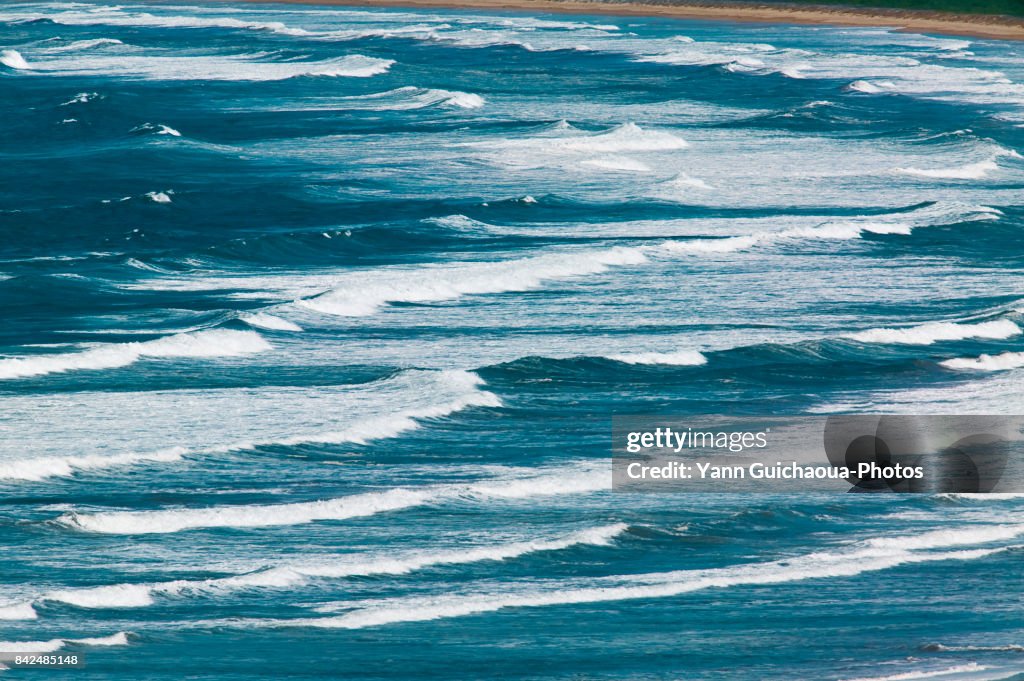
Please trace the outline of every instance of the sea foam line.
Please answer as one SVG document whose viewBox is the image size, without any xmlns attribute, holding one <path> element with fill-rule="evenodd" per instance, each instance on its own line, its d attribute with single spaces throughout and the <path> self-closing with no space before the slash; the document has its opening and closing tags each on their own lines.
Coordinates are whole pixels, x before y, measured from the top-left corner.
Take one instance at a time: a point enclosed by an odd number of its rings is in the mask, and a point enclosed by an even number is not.
<svg viewBox="0 0 1024 681">
<path fill-rule="evenodd" d="M 50 477 L 69 476 L 81 471 L 98 470 L 152 463 L 166 463 L 178 461 L 188 456 L 244 451 L 266 446 L 291 446 L 303 444 L 367 444 L 376 440 L 387 439 L 420 427 L 423 419 L 441 418 L 472 407 L 501 407 L 501 400 L 494 394 L 481 388 L 486 384 L 473 372 L 453 370 L 442 371 L 408 370 L 396 375 L 366 384 L 361 389 L 384 395 L 398 395 L 401 400 L 411 401 L 411 405 L 402 407 L 393 404 L 386 414 L 358 420 L 341 428 L 319 430 L 291 435 L 232 442 L 189 448 L 179 446 L 148 452 L 37 457 L 0 462 L 0 481 L 39 481 Z"/>
<path fill-rule="evenodd" d="M 975 672 L 980 672 L 989 668 L 975 663 L 968 663 L 937 670 L 923 670 L 911 671 L 882 676 L 845 679 L 842 681 L 915 681 L 919 679 L 929 679 L 953 675 L 957 675 Z"/>
<path fill-rule="evenodd" d="M 924 169 L 913 167 L 901 167 L 894 169 L 898 173 L 930 179 L 959 179 L 964 180 L 983 179 L 990 173 L 1000 168 L 994 159 L 985 160 L 961 166 L 942 168 Z"/>
<path fill-rule="evenodd" d="M 127 289 L 190 291 L 199 290 L 233 290 L 238 298 L 290 297 L 300 307 L 325 314 L 341 316 L 369 316 L 394 303 L 430 303 L 456 300 L 465 296 L 538 290 L 548 283 L 607 272 L 611 268 L 646 264 L 653 259 L 720 253 L 725 254 L 770 244 L 811 239 L 847 240 L 860 238 L 864 233 L 907 235 L 917 227 L 999 219 L 1002 213 L 991 207 L 944 201 L 901 213 L 826 221 L 816 225 L 741 236 L 664 241 L 654 245 L 624 246 L 559 252 L 506 260 L 410 266 L 388 266 L 352 274 L 304 276 L 155 278 L 121 285 Z M 448 227 L 479 229 L 488 226 L 460 215 L 437 219 Z"/>
<path fill-rule="evenodd" d="M 19 72 L 26 72 L 34 76 L 70 76 L 135 78 L 160 81 L 236 81 L 243 82 L 277 81 L 303 77 L 334 77 L 367 78 L 386 73 L 395 64 L 394 60 L 353 54 L 317 61 L 269 61 L 264 54 L 185 56 L 171 58 L 141 54 L 122 55 L 92 54 L 78 54 L 70 55 L 46 53 L 35 54 L 28 60 L 15 50 L 4 50 L 0 55 L 0 63 Z"/>
<path fill-rule="evenodd" d="M 341 520 L 416 507 L 431 503 L 468 499 L 476 501 L 514 499 L 594 492 L 610 488 L 611 476 L 607 467 L 596 467 L 590 463 L 553 469 L 522 469 L 516 477 L 502 477 L 469 483 L 456 483 L 412 488 L 400 487 L 319 501 L 264 505 L 219 506 L 191 509 L 174 509 L 150 511 L 119 511 L 88 514 L 72 512 L 59 516 L 57 522 L 71 529 L 85 532 L 105 534 L 145 534 L 170 533 L 199 528 L 232 527 L 265 527 L 303 524 L 326 520 Z"/>
<path fill-rule="evenodd" d="M 879 538 L 882 543 L 860 542 L 847 550 L 814 553 L 762 563 L 754 563 L 702 570 L 689 570 L 598 578 L 589 586 L 569 588 L 557 582 L 523 588 L 515 584 L 507 584 L 489 593 L 387 599 L 366 604 L 341 603 L 318 609 L 326 612 L 349 609 L 344 615 L 331 617 L 271 621 L 269 626 L 300 626 L 355 629 L 405 622 L 416 622 L 486 613 L 514 607 L 537 607 L 670 597 L 710 588 L 727 588 L 736 586 L 782 584 L 813 579 L 843 578 L 908 564 L 952 560 L 975 560 L 1006 551 L 1008 547 L 929 552 L 896 547 L 903 537 Z M 989 537 L 975 538 L 970 528 L 957 532 L 946 532 L 944 536 L 934 536 L 929 545 L 935 548 L 962 547 L 990 542 Z M 1017 525 L 1012 536 L 1024 534 L 1024 525 Z"/>
<path fill-rule="evenodd" d="M 424 551 L 383 555 L 361 554 L 327 558 L 309 562 L 284 564 L 246 573 L 217 578 L 198 580 L 178 580 L 133 584 L 128 583 L 86 588 L 53 590 L 21 605 L 23 617 L 17 619 L 32 619 L 37 616 L 32 603 L 57 602 L 88 609 L 133 608 L 150 606 L 161 596 L 211 595 L 220 596 L 242 590 L 285 588 L 300 586 L 314 579 L 341 579 L 356 576 L 385 575 L 402 575 L 433 566 L 470 564 L 479 562 L 507 560 L 534 553 L 558 551 L 577 546 L 606 546 L 629 529 L 625 523 L 614 523 L 585 529 L 549 539 L 535 539 L 429 552 Z"/>
<path fill-rule="evenodd" d="M 270 345 L 256 332 L 214 329 L 163 337 L 151 341 L 101 345 L 76 353 L 44 354 L 0 359 L 0 380 L 30 377 L 79 370 L 97 370 L 124 367 L 144 358 L 196 358 L 231 357 L 257 353 L 271 349 Z"/>
<path fill-rule="evenodd" d="M 421 303 L 453 300 L 469 295 L 528 291 L 542 287 L 545 283 L 601 273 L 613 267 L 645 264 L 653 257 L 670 257 L 681 254 L 730 253 L 772 242 L 803 239 L 857 239 L 862 233 L 893 234 L 909 234 L 914 227 L 930 224 L 934 221 L 983 220 L 998 219 L 999 211 L 987 207 L 957 205 L 931 206 L 904 214 L 894 214 L 890 220 L 872 219 L 829 222 L 813 227 L 803 227 L 752 235 L 713 239 L 670 240 L 654 246 L 618 247 L 537 256 L 514 260 L 426 267 L 415 269 L 383 269 L 361 275 L 322 294 L 296 300 L 299 306 L 321 313 L 342 316 L 368 316 L 393 303 Z"/>
</svg>

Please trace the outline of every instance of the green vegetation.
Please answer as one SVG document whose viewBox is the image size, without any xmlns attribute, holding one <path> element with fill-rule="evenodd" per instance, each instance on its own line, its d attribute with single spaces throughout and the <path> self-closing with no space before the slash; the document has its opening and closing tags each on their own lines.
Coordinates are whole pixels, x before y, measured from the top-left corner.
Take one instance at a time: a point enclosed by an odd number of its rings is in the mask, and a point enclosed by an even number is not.
<svg viewBox="0 0 1024 681">
<path fill-rule="evenodd" d="M 903 9 L 948 12 L 966 14 L 996 14 L 1016 16 L 1024 16 L 1024 0 L 840 0 L 836 2 L 828 2 L 821 0 L 760 0 L 766 4 L 803 4 L 832 5 L 861 8 L 876 8 L 898 10 Z"/>
</svg>

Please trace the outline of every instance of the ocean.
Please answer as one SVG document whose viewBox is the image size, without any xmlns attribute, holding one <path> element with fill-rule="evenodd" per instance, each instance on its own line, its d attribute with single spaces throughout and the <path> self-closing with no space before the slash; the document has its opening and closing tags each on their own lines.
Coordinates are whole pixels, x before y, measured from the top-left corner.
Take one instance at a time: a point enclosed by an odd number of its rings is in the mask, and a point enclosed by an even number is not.
<svg viewBox="0 0 1024 681">
<path fill-rule="evenodd" d="M 1019 414 L 1024 407 L 1024 44 L 873 29 L 450 9 L 381 9 L 217 3 L 4 2 L 0 21 L 0 650 L 82 655 L 81 670 L 0 670 L 0 678 L 161 679 L 512 679 L 641 681 L 1021 678 L 1024 667 L 1024 504 L 1018 495 L 626 494 L 609 489 L 612 415 Z"/>
</svg>

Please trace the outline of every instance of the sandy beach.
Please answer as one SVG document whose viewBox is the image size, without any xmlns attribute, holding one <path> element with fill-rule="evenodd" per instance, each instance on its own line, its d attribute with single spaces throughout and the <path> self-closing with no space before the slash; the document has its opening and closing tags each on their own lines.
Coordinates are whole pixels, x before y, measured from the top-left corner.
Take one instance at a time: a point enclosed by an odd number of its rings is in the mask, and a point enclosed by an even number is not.
<svg viewBox="0 0 1024 681">
<path fill-rule="evenodd" d="M 722 21 L 889 27 L 908 31 L 1009 40 L 1024 40 L 1024 20 L 995 15 L 960 14 L 892 9 L 861 9 L 812 5 L 804 7 L 792 5 L 774 6 L 752 3 L 725 4 L 676 2 L 669 4 L 656 4 L 637 2 L 608 3 L 583 0 L 436 0 L 273 0 L 282 3 L 349 6 L 465 8 L 471 9 L 635 16 L 651 16 Z M 265 0 L 242 0 L 246 2 L 265 2 Z"/>
</svg>

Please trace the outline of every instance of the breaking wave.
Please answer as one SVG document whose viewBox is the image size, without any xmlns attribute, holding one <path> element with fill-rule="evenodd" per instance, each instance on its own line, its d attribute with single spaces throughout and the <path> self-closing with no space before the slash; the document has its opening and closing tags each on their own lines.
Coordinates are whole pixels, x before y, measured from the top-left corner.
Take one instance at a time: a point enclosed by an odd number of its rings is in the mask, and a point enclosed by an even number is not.
<svg viewBox="0 0 1024 681">
<path fill-rule="evenodd" d="M 469 295 L 527 291 L 539 288 L 545 281 L 560 280 L 603 272 L 614 266 L 636 265 L 647 261 L 647 257 L 640 248 L 615 247 L 611 249 L 539 256 L 509 261 L 465 264 L 412 269 L 381 269 L 353 278 L 350 284 L 335 287 L 327 293 L 297 301 L 302 307 L 326 314 L 345 316 L 363 316 L 372 314 L 390 303 L 423 303 L 453 300 Z"/>
<path fill-rule="evenodd" d="M 31 68 L 21 54 L 17 51 L 12 49 L 0 51 L 0 64 L 16 70 L 23 70 Z"/>
<path fill-rule="evenodd" d="M 386 73 L 395 62 L 391 60 L 357 55 L 350 55 L 319 61 L 277 61 L 268 59 L 263 54 L 187 56 L 168 58 L 159 56 L 88 54 L 60 55 L 40 55 L 29 67 L 16 51 L 5 51 L 0 61 L 16 69 L 30 68 L 35 75 L 137 78 L 146 80 L 167 81 L 277 81 L 301 77 L 341 77 L 366 78 Z"/>
<path fill-rule="evenodd" d="M 177 509 L 153 511 L 132 511 L 85 514 L 73 512 L 60 516 L 57 522 L 69 528 L 85 532 L 108 534 L 141 534 L 170 533 L 199 528 L 232 527 L 262 527 L 304 524 L 319 521 L 349 519 L 458 499 L 487 500 L 512 499 L 585 493 L 609 489 L 611 483 L 610 470 L 587 463 L 553 469 L 521 469 L 516 476 L 499 477 L 471 483 L 455 483 L 415 488 L 394 488 L 384 491 L 364 493 L 320 501 L 269 505 L 223 506 L 194 509 Z"/>
<path fill-rule="evenodd" d="M 230 357 L 258 353 L 271 349 L 270 345 L 255 332 L 214 329 L 163 337 L 150 341 L 100 345 L 77 353 L 50 354 L 0 359 L 0 380 L 22 378 L 80 370 L 98 370 L 124 367 L 145 358 L 199 358 Z"/>
<path fill-rule="evenodd" d="M 301 332 L 303 329 L 298 325 L 280 317 L 265 313 L 254 313 L 252 314 L 245 314 L 240 317 L 243 321 L 251 326 L 271 330 Z"/>
<path fill-rule="evenodd" d="M 479 562 L 508 560 L 533 553 L 558 551 L 577 546 L 606 546 L 628 529 L 626 524 L 616 523 L 581 530 L 559 537 L 474 546 L 438 551 L 398 552 L 386 555 L 362 554 L 319 558 L 303 562 L 279 565 L 241 574 L 203 580 L 174 580 L 162 582 L 114 585 L 86 588 L 54 590 L 43 594 L 33 602 L 58 602 L 89 609 L 146 607 L 153 604 L 158 596 L 223 595 L 238 591 L 262 588 L 285 588 L 303 585 L 314 579 L 340 579 L 357 576 L 380 575 L 402 575 L 433 566 L 470 564 Z M 20 606 L 35 615 L 30 601 Z"/>
<path fill-rule="evenodd" d="M 885 328 L 871 329 L 851 334 L 846 337 L 865 343 L 876 343 L 922 345 L 928 345 L 938 342 L 977 338 L 986 339 L 1004 339 L 1020 334 L 1021 330 L 1013 321 L 1003 319 L 973 324 L 946 322 L 933 322 L 905 328 Z"/>
<path fill-rule="evenodd" d="M 629 364 L 650 365 L 665 365 L 688 366 L 702 365 L 707 363 L 707 359 L 701 352 L 689 350 L 690 351 L 628 353 L 613 355 L 609 355 L 609 359 Z"/>
<path fill-rule="evenodd" d="M 933 179 L 958 179 L 965 180 L 982 179 L 990 173 L 1000 168 L 994 159 L 987 160 L 961 166 L 948 168 L 922 169 L 914 167 L 902 167 L 896 168 L 896 172 L 919 177 Z"/>
<path fill-rule="evenodd" d="M 597 578 L 588 586 L 567 588 L 556 582 L 524 588 L 516 584 L 505 584 L 491 593 L 447 596 L 443 599 L 410 597 L 381 601 L 376 605 L 356 609 L 338 617 L 277 620 L 273 625 L 356 629 L 402 622 L 417 622 L 491 612 L 514 607 L 535 607 L 671 597 L 705 589 L 752 585 L 781 584 L 812 579 L 852 577 L 863 573 L 884 570 L 906 564 L 956 560 L 975 560 L 1005 551 L 1006 547 L 933 552 L 895 546 L 902 538 L 890 538 L 893 546 L 862 542 L 847 550 L 814 553 L 763 563 L 754 563 L 702 570 L 690 570 Z M 992 539 L 973 536 L 972 530 L 957 533 L 946 532 L 944 540 L 936 540 L 931 544 L 936 548 L 960 547 L 988 543 Z M 1017 526 L 1011 537 L 1024 533 L 1024 526 Z"/>
<path fill-rule="evenodd" d="M 1014 369 L 1024 367 L 1024 352 L 1006 352 L 998 355 L 983 354 L 976 358 L 955 358 L 940 362 L 941 366 L 955 370 L 993 372 Z"/>
<path fill-rule="evenodd" d="M 52 639 L 45 641 L 0 641 L 0 652 L 7 653 L 47 653 L 61 650 L 69 644 L 94 647 L 129 645 L 128 632 L 119 632 L 112 635 L 104 637 L 78 638 L 79 639 L 67 638 Z M 4 668 L 0 664 L 0 669 Z"/>
<path fill-rule="evenodd" d="M 168 394 L 164 400 L 149 399 L 152 405 L 192 401 L 199 416 L 188 414 L 182 409 L 158 431 L 154 418 L 149 418 L 149 428 L 159 435 L 169 429 L 169 436 L 185 440 L 189 422 L 198 418 L 201 428 L 193 437 L 199 444 L 166 448 L 154 451 L 46 456 L 0 461 L 0 480 L 35 481 L 87 471 L 108 469 L 150 463 L 176 462 L 187 456 L 247 451 L 266 446 L 285 446 L 305 444 L 366 444 L 376 440 L 387 439 L 421 427 L 420 420 L 442 418 L 471 407 L 500 407 L 502 401 L 491 392 L 482 389 L 483 381 L 472 372 L 409 370 L 359 387 L 344 386 L 339 390 L 310 395 L 304 403 L 292 393 L 265 391 L 265 401 L 258 401 L 249 393 L 232 393 L 236 400 L 218 401 L 215 391 L 205 403 L 201 396 Z M 244 400 L 249 418 L 227 432 L 227 425 L 212 433 L 202 416 L 206 411 L 237 407 L 238 400 Z M 100 412 L 85 402 L 87 415 L 98 419 Z M 124 409 L 122 400 L 111 405 L 119 417 Z M 304 413 L 317 407 L 328 412 Z M 65 419 L 74 416 L 61 411 Z M 251 438 L 244 440 L 230 438 L 240 436 Z M 330 428 L 336 420 L 342 424 Z M 333 397 L 328 406 L 326 396 Z"/>
</svg>

